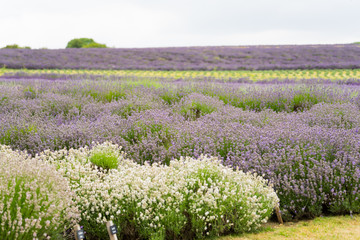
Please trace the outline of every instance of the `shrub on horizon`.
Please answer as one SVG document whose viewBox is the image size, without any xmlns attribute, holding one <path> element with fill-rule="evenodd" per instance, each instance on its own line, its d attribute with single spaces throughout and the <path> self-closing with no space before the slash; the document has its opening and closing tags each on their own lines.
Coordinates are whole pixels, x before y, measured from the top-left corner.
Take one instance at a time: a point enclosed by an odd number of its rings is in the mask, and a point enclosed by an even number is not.
<svg viewBox="0 0 360 240">
<path fill-rule="evenodd" d="M 78 38 L 74 39 L 71 39 L 73 40 L 69 41 L 66 47 L 67 48 L 106 48 L 106 45 L 104 44 L 96 43 L 93 39 L 89 38 Z"/>
<path fill-rule="evenodd" d="M 71 40 L 70 40 L 67 45 L 66 48 L 82 48 L 82 47 L 91 43 L 92 43 L 96 42 L 92 39 L 90 38 L 76 38 Z"/>
<path fill-rule="evenodd" d="M 5 49 L 31 49 L 31 48 L 27 46 L 23 47 L 21 47 L 17 44 L 13 44 L 11 45 L 7 45 L 4 47 L 2 48 Z"/>
</svg>

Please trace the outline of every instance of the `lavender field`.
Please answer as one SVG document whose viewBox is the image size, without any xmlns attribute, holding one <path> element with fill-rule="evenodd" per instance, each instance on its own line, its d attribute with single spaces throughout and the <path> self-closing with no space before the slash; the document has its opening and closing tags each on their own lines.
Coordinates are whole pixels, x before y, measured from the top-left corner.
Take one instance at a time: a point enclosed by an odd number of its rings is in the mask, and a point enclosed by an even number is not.
<svg viewBox="0 0 360 240">
<path fill-rule="evenodd" d="M 15 238 L 20 234 L 25 240 L 31 236 L 69 237 L 69 229 L 77 222 L 87 229 L 87 239 L 104 239 L 108 235 L 101 225 L 110 219 L 118 225 L 123 239 L 195 239 L 256 230 L 270 217 L 274 208 L 279 205 L 282 216 L 286 221 L 311 218 L 326 214 L 351 214 L 360 212 L 360 70 L 359 45 L 340 45 L 177 48 L 147 49 L 82 49 L 48 50 L 0 49 L 0 179 L 3 183 L 0 198 L 1 221 L 7 224 L 0 226 L 0 238 L 8 239 Z M 44 208 L 35 207 L 48 202 L 57 202 L 57 207 L 50 203 Z M 19 215 L 22 223 L 17 229 Z"/>
<path fill-rule="evenodd" d="M 334 45 L 302 45 L 274 46 L 244 46 L 222 47 L 189 47 L 167 48 L 117 49 L 65 49 L 53 50 L 41 49 L 37 50 L 23 49 L 0 49 L 0 67 L 14 68 L 41 69 L 128 69 L 155 70 L 257 70 L 290 69 L 349 69 L 360 68 L 360 48 L 359 44 L 336 44 Z"/>
<path fill-rule="evenodd" d="M 197 158 L 204 154 L 217 157 L 227 166 L 258 174 L 269 180 L 273 184 L 279 198 L 282 214 L 286 220 L 317 216 L 329 213 L 337 214 L 360 212 L 360 100 L 358 84 L 319 83 L 315 84 L 308 81 L 293 83 L 272 82 L 247 84 L 232 82 L 185 81 L 170 79 L 159 80 L 139 78 L 94 78 L 74 77 L 55 79 L 29 75 L 26 79 L 2 76 L 0 83 L 0 143 L 18 150 L 25 150 L 33 156 L 45 150 L 75 149 L 107 141 L 120 145 L 129 158 L 140 164 L 149 163 L 169 164 L 171 160 L 186 156 Z"/>
</svg>

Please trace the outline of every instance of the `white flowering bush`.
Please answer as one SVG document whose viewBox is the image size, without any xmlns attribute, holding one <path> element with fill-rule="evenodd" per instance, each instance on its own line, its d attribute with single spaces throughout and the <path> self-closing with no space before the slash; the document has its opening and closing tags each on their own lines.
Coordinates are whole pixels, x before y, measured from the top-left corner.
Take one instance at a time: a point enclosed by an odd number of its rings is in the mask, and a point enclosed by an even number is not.
<svg viewBox="0 0 360 240">
<path fill-rule="evenodd" d="M 231 232 L 239 233 L 254 230 L 260 227 L 260 224 L 266 222 L 272 211 L 279 201 L 276 194 L 263 178 L 240 171 L 235 171 L 231 168 L 223 166 L 217 158 L 203 156 L 198 159 L 188 158 L 182 158 L 171 162 L 171 166 L 184 172 L 186 182 L 184 192 L 186 208 L 185 211 L 191 221 L 192 230 L 195 238 L 201 238 L 201 236 L 208 235 L 214 236 L 222 233 Z"/>
<path fill-rule="evenodd" d="M 74 193 L 70 188 L 68 180 L 59 174 L 54 167 L 44 162 L 30 158 L 24 153 L 13 152 L 9 147 L 0 145 L 0 239 L 39 239 L 62 238 L 67 229 L 71 228 L 76 221 L 78 221 L 80 216 L 74 201 Z"/>
<path fill-rule="evenodd" d="M 94 166 L 89 159 L 93 149 L 83 148 L 77 150 L 63 150 L 56 152 L 45 152 L 36 158 L 48 161 L 56 165 L 59 171 L 70 180 L 72 187 L 76 192 L 76 201 L 81 212 L 82 222 L 88 239 L 107 239 L 107 234 L 104 223 L 111 219 L 118 227 L 121 239 L 154 239 L 177 238 L 181 237 L 189 239 L 200 238 L 207 236 L 214 236 L 230 232 L 241 232 L 254 230 L 259 227 L 261 223 L 266 222 L 274 207 L 279 201 L 274 191 L 261 177 L 243 173 L 224 166 L 217 159 L 212 157 L 202 156 L 197 159 L 189 158 L 182 158 L 178 160 L 172 160 L 168 166 L 155 164 L 151 165 L 140 165 L 124 158 L 124 153 L 119 154 L 119 164 L 117 168 L 104 171 Z M 104 143 L 101 149 L 110 148 L 120 148 L 116 145 Z"/>
</svg>

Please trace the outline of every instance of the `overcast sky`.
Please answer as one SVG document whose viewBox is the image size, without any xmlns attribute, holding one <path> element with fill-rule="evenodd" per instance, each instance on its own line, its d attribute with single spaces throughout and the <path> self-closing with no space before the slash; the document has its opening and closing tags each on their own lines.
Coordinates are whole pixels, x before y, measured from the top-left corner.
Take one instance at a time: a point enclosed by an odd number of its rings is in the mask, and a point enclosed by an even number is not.
<svg viewBox="0 0 360 240">
<path fill-rule="evenodd" d="M 111 47 L 158 47 L 181 46 L 204 46 L 278 44 L 310 44 L 349 43 L 360 41 L 360 20 L 359 16 L 360 0 L 206 0 L 128 0 L 19 0 L 0 0 L 0 47 L 10 44 L 17 44 L 34 48 L 64 48 L 70 39 L 83 37 L 92 38 L 97 42 L 106 44 Z"/>
</svg>

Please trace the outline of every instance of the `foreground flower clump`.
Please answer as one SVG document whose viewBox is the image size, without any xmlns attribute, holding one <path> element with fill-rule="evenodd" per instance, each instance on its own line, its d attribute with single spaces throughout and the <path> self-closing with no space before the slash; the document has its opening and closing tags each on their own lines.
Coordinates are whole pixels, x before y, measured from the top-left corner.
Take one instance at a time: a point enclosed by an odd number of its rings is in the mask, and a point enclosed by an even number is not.
<svg viewBox="0 0 360 240">
<path fill-rule="evenodd" d="M 151 165 L 147 164 L 141 165 L 125 159 L 120 147 L 106 142 L 91 149 L 87 148 L 81 148 L 77 150 L 62 150 L 55 152 L 47 151 L 37 156 L 39 161 L 45 160 L 57 166 L 58 170 L 71 181 L 71 186 L 76 192 L 76 200 L 81 212 L 82 224 L 87 233 L 87 238 L 94 239 L 106 239 L 107 233 L 103 223 L 111 219 L 119 228 L 119 236 L 124 239 L 161 239 L 170 238 L 199 239 L 208 235 L 214 236 L 231 232 L 243 232 L 257 229 L 261 223 L 266 222 L 272 211 L 279 201 L 276 194 L 263 178 L 231 169 L 222 165 L 216 158 L 201 156 L 197 159 L 189 158 L 182 158 L 170 161 L 169 166 L 156 164 Z M 115 169 L 102 169 L 89 160 L 95 150 L 98 155 L 100 149 L 113 155 L 118 154 L 119 166 Z"/>
<path fill-rule="evenodd" d="M 0 239 L 57 239 L 78 220 L 79 216 L 77 208 L 73 200 L 74 194 L 71 190 L 67 180 L 59 174 L 53 166 L 37 160 L 29 158 L 24 154 L 15 152 L 6 146 L 0 145 Z"/>
</svg>

